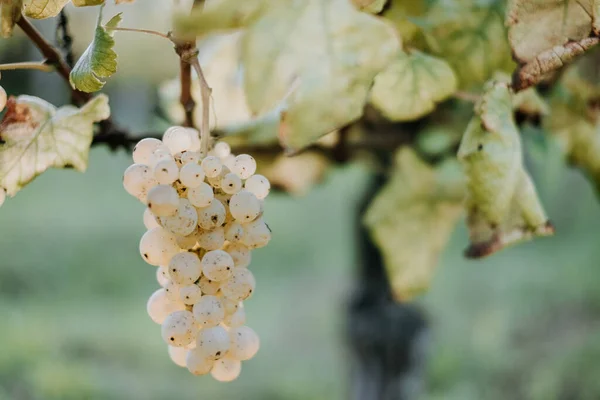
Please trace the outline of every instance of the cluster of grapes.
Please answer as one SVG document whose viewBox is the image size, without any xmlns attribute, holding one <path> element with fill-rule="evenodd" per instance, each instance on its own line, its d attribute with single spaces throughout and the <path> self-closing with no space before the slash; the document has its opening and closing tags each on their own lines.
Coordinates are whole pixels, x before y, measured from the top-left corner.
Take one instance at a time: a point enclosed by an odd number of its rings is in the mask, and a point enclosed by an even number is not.
<svg viewBox="0 0 600 400">
<path fill-rule="evenodd" d="M 250 297 L 255 288 L 255 279 L 248 267 L 251 260 L 251 249 L 263 247 L 270 241 L 271 231 L 263 219 L 263 202 L 270 190 L 270 183 L 264 176 L 255 175 L 256 161 L 247 154 L 234 156 L 226 143 L 218 142 L 205 158 L 201 154 L 198 132 L 192 128 L 172 127 L 165 132 L 162 140 L 147 138 L 140 141 L 133 150 L 134 163 L 125 171 L 123 181 L 126 191 L 147 205 L 143 218 L 147 231 L 142 237 L 139 247 L 141 255 L 146 262 L 157 267 L 157 280 L 161 287 L 150 296 L 147 305 L 147 311 L 153 321 L 161 325 L 162 337 L 168 345 L 168 353 L 175 364 L 187 368 L 192 374 L 201 375 L 209 373 L 218 381 L 230 381 L 237 378 L 241 370 L 241 361 L 251 359 L 258 351 L 260 339 L 252 329 L 244 325 L 246 320 L 243 301 Z"/>
</svg>

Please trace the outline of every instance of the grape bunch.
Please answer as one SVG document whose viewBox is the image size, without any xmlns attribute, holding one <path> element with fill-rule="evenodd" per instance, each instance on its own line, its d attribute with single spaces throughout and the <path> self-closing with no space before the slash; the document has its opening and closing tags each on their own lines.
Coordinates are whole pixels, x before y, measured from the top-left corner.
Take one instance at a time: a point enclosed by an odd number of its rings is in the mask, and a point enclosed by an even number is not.
<svg viewBox="0 0 600 400">
<path fill-rule="evenodd" d="M 217 381 L 232 381 L 240 375 L 242 361 L 251 359 L 258 352 L 259 342 L 257 334 L 245 324 L 246 318 L 243 302 L 251 296 L 255 288 L 255 279 L 248 267 L 251 261 L 251 250 L 266 246 L 271 238 L 271 232 L 263 218 L 263 203 L 270 190 L 270 183 L 264 176 L 255 175 L 256 163 L 253 157 L 245 154 L 234 156 L 228 144 L 219 141 L 205 157 L 201 156 L 198 130 L 181 127 L 171 127 L 164 134 L 162 140 L 147 138 L 140 141 L 133 150 L 133 163 L 124 173 L 123 183 L 127 192 L 148 206 L 142 217 L 147 231 L 141 239 L 139 248 L 142 258 L 149 264 L 157 267 L 156 278 L 161 287 L 152 294 L 147 303 L 147 312 L 154 322 L 161 325 L 162 338 L 168 344 L 168 353 L 174 363 L 189 370 L 194 375 L 211 374 Z"/>
</svg>

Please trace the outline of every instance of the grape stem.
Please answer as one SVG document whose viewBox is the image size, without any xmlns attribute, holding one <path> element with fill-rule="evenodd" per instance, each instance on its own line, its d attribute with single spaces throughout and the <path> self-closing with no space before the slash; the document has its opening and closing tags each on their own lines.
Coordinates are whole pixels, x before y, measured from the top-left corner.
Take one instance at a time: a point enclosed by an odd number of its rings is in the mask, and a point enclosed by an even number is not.
<svg viewBox="0 0 600 400">
<path fill-rule="evenodd" d="M 202 104 L 202 120 L 200 132 L 201 152 L 201 156 L 206 156 L 208 152 L 210 133 L 209 117 L 210 111 L 210 100 L 212 89 L 209 87 L 204 75 L 197 56 L 189 62 L 190 63 L 198 76 L 200 85 Z"/>
<path fill-rule="evenodd" d="M 166 39 L 170 39 L 169 35 L 164 33 L 152 30 L 134 28 L 118 27 L 106 27 L 105 29 L 112 31 L 116 31 L 133 32 L 148 34 L 158 36 Z"/>
<path fill-rule="evenodd" d="M 37 70 L 45 72 L 53 72 L 55 69 L 55 67 L 45 62 L 18 62 L 15 63 L 0 64 L 0 71 L 7 70 L 24 70 L 22 69 L 31 70 Z"/>
</svg>

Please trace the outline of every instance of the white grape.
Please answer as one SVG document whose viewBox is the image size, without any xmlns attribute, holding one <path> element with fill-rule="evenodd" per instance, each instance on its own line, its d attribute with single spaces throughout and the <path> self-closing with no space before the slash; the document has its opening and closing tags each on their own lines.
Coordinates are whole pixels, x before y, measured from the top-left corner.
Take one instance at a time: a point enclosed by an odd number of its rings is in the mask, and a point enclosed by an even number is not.
<svg viewBox="0 0 600 400">
<path fill-rule="evenodd" d="M 170 280 L 162 287 L 164 288 L 167 299 L 173 302 L 180 302 L 180 290 L 181 286 Z"/>
<path fill-rule="evenodd" d="M 262 175 L 254 175 L 245 180 L 244 188 L 248 191 L 252 193 L 260 200 L 266 198 L 270 191 L 270 183 L 268 179 Z"/>
<path fill-rule="evenodd" d="M 172 313 L 178 311 L 185 310 L 185 304 L 178 301 L 170 301 L 167 297 L 166 291 L 162 288 L 155 291 L 148 300 L 146 308 L 148 314 L 153 321 L 158 324 L 162 324 L 167 316 Z"/>
<path fill-rule="evenodd" d="M 251 252 L 249 248 L 244 245 L 240 243 L 229 243 L 224 250 L 230 255 L 234 262 L 234 266 L 240 268 L 244 268 L 248 267 L 251 262 Z"/>
<path fill-rule="evenodd" d="M 239 301 L 230 299 L 225 297 L 221 297 L 220 299 L 224 309 L 225 313 L 226 317 L 227 316 L 231 315 L 237 311 L 237 310 L 243 303 Z"/>
<path fill-rule="evenodd" d="M 235 219 L 241 223 L 246 223 L 252 221 L 257 218 L 261 211 L 261 204 L 254 194 L 246 190 L 242 190 L 232 196 L 229 205 L 231 213 Z"/>
<path fill-rule="evenodd" d="M 123 185 L 126 191 L 131 195 L 137 198 L 141 201 L 145 201 L 149 190 L 158 184 L 153 175 L 150 167 L 144 164 L 133 164 L 126 169 L 123 176 Z"/>
<path fill-rule="evenodd" d="M 239 242 L 242 238 L 244 233 L 242 225 L 236 221 L 231 221 L 226 224 L 224 228 L 225 230 L 225 239 L 230 242 Z"/>
<path fill-rule="evenodd" d="M 196 331 L 193 314 L 190 311 L 185 310 L 174 312 L 168 315 L 161 326 L 161 334 L 163 339 L 167 344 L 178 347 L 186 346 L 187 345 L 194 340 L 194 335 Z"/>
<path fill-rule="evenodd" d="M 193 139 L 194 132 L 191 130 L 184 127 L 178 126 L 174 126 L 167 129 L 164 134 L 162 139 L 164 144 L 168 147 L 170 151 L 173 155 L 179 152 L 187 151 L 194 147 L 194 137 Z"/>
<path fill-rule="evenodd" d="M 194 375 L 203 375 L 208 374 L 211 370 L 214 364 L 214 360 L 208 358 L 202 353 L 195 349 L 187 352 L 186 359 L 186 366 L 190 372 Z"/>
<path fill-rule="evenodd" d="M 230 341 L 230 347 L 228 355 L 231 358 L 243 361 L 248 360 L 254 357 L 258 351 L 260 346 L 260 342 L 258 336 L 253 329 L 247 326 L 242 326 L 230 329 L 229 333 Z"/>
<path fill-rule="evenodd" d="M 223 167 L 221 161 L 218 157 L 212 156 L 208 156 L 202 160 L 201 165 L 205 173 L 206 177 L 210 178 L 214 178 L 218 176 L 221 172 Z"/>
<path fill-rule="evenodd" d="M 228 143 L 224 142 L 220 142 L 216 143 L 213 149 L 214 154 L 218 157 L 222 159 L 226 158 L 227 157 L 231 154 L 231 149 Z"/>
<path fill-rule="evenodd" d="M 242 307 L 238 307 L 238 309 L 233 313 L 229 315 L 226 315 L 223 322 L 229 327 L 232 328 L 239 327 L 245 324 L 246 320 L 246 316 L 245 309 Z"/>
<path fill-rule="evenodd" d="M 167 148 L 162 141 L 154 138 L 144 138 L 136 144 L 133 150 L 133 154 L 132 154 L 134 163 L 139 164 L 143 164 L 150 165 L 152 155 L 156 150 L 161 149 L 167 150 Z"/>
<path fill-rule="evenodd" d="M 171 185 L 158 185 L 150 189 L 147 196 L 148 206 L 155 216 L 171 216 L 175 214 L 179 205 L 179 197 L 177 192 Z"/>
<path fill-rule="evenodd" d="M 170 281 L 170 278 L 168 274 L 168 269 L 165 267 L 163 267 L 162 266 L 157 268 L 156 275 L 156 279 L 160 286 L 163 287 L 167 285 Z"/>
<path fill-rule="evenodd" d="M 194 351 L 199 355 L 213 360 L 217 360 L 224 357 L 230 347 L 230 339 L 227 331 L 222 326 L 214 326 L 216 327 L 205 328 L 200 330 L 197 337 L 196 342 L 197 347 Z"/>
<path fill-rule="evenodd" d="M 182 184 L 189 188 L 196 188 L 200 186 L 204 181 L 205 175 L 204 171 L 201 166 L 195 163 L 190 163 L 185 165 L 181 168 L 179 176 Z"/>
<path fill-rule="evenodd" d="M 198 229 L 197 226 L 191 234 L 185 236 L 181 236 L 177 235 L 176 238 L 176 242 L 181 249 L 189 250 L 194 248 L 197 243 L 198 233 Z"/>
<path fill-rule="evenodd" d="M 189 189 L 188 192 L 187 197 L 191 204 L 197 207 L 201 208 L 210 206 L 212 201 L 214 197 L 213 189 L 207 183 L 201 182 L 199 186 Z"/>
<path fill-rule="evenodd" d="M 221 227 L 219 227 L 209 231 L 202 231 L 198 236 L 197 240 L 197 244 L 202 248 L 209 251 L 219 249 L 223 247 L 225 240 L 224 229 Z"/>
<path fill-rule="evenodd" d="M 221 290 L 224 296 L 230 299 L 241 301 L 246 299 L 251 296 L 251 295 L 255 289 L 256 283 L 252 272 L 245 268 L 235 268 L 232 272 L 231 277 L 221 285 Z"/>
<path fill-rule="evenodd" d="M 162 161 L 174 161 L 174 160 L 171 154 L 167 148 L 159 148 L 153 152 L 150 158 L 149 164 L 148 165 L 154 170 L 155 166 Z"/>
<path fill-rule="evenodd" d="M 160 225 L 156 218 L 152 213 L 149 208 L 146 208 L 143 214 L 143 222 L 145 227 L 149 230 L 160 226 Z"/>
<path fill-rule="evenodd" d="M 222 180 L 230 171 L 226 166 L 222 166 L 222 168 L 220 174 L 214 177 L 208 177 L 206 178 L 208 183 L 215 189 L 221 189 Z"/>
<path fill-rule="evenodd" d="M 159 184 L 164 184 L 169 185 L 179 178 L 179 169 L 175 161 L 171 159 L 167 159 L 159 162 L 154 166 L 154 176 Z"/>
<path fill-rule="evenodd" d="M 222 250 L 214 250 L 208 252 L 203 256 L 201 261 L 202 271 L 205 276 L 212 280 L 219 281 L 224 281 L 230 277 L 234 266 L 233 258 L 226 252 Z"/>
<path fill-rule="evenodd" d="M 263 217 L 249 223 L 243 224 L 244 233 L 241 242 L 251 249 L 264 247 L 268 244 L 271 239 L 271 231 L 267 224 L 264 222 Z"/>
<path fill-rule="evenodd" d="M 201 158 L 200 153 L 199 153 L 195 151 L 184 151 L 182 154 L 181 159 L 182 165 L 186 165 L 191 163 L 196 164 L 200 163 Z"/>
<path fill-rule="evenodd" d="M 223 321 L 225 315 L 225 311 L 220 301 L 216 296 L 210 295 L 203 295 L 193 306 L 193 314 L 196 321 L 203 328 L 207 328 L 216 326 Z"/>
<path fill-rule="evenodd" d="M 198 215 L 198 224 L 201 228 L 205 230 L 210 230 L 222 226 L 225 221 L 226 215 L 226 209 L 220 201 L 213 199 L 208 207 L 200 208 L 197 209 Z"/>
<path fill-rule="evenodd" d="M 222 161 L 223 165 L 227 167 L 230 170 L 232 170 L 234 165 L 235 165 L 235 156 L 232 154 L 230 154 L 222 159 Z"/>
<path fill-rule="evenodd" d="M 191 139 L 191 145 L 189 149 L 189 151 L 198 153 L 200 155 L 199 153 L 201 149 L 200 132 L 194 128 L 188 127 L 185 129 L 189 132 Z"/>
<path fill-rule="evenodd" d="M 156 227 L 146 232 L 141 238 L 139 248 L 142 258 L 148 263 L 155 266 L 166 265 L 168 264 L 170 259 L 181 250 L 177 244 L 175 235 L 161 227 Z"/>
<path fill-rule="evenodd" d="M 230 172 L 223 177 L 221 181 L 221 188 L 225 193 L 229 194 L 233 194 L 239 192 L 242 187 L 242 181 L 239 176 L 235 174 Z"/>
<path fill-rule="evenodd" d="M 168 270 L 172 281 L 179 285 L 190 285 L 199 279 L 202 270 L 201 263 L 198 256 L 193 252 L 182 252 L 173 256 L 170 260 Z"/>
<path fill-rule="evenodd" d="M 200 288 L 203 294 L 212 295 L 217 295 L 219 292 L 221 284 L 221 282 L 215 281 L 210 279 L 203 275 L 204 276 L 201 276 L 197 284 Z"/>
<path fill-rule="evenodd" d="M 223 382 L 230 382 L 234 380 L 239 377 L 242 368 L 241 361 L 228 357 L 224 358 L 216 361 L 211 371 L 212 377 L 218 381 Z"/>
<path fill-rule="evenodd" d="M 0 187 L 0 206 L 2 206 L 5 201 L 6 197 L 6 192 L 4 188 Z M 1 86 L 0 88 L 1 90 Z M 1 112 L 1 108 L 0 110 Z"/>
<path fill-rule="evenodd" d="M 201 299 L 202 295 L 200 287 L 195 284 L 189 284 L 191 285 L 182 286 L 179 291 L 179 295 L 180 299 L 184 304 L 188 305 L 192 305 L 196 303 Z"/>
<path fill-rule="evenodd" d="M 198 215 L 195 207 L 190 203 L 188 199 L 180 198 L 179 201 L 179 205 L 176 214 L 172 216 L 160 217 L 161 224 L 164 228 L 177 235 L 184 236 L 191 234 L 196 230 L 198 222 Z"/>
<path fill-rule="evenodd" d="M 245 154 L 241 154 L 236 157 L 233 165 L 232 172 L 238 175 L 242 179 L 247 179 L 255 173 L 256 169 L 256 162 L 252 156 Z"/>
<path fill-rule="evenodd" d="M 171 360 L 178 366 L 186 368 L 186 360 L 187 354 L 189 350 L 185 347 L 177 347 L 169 345 L 168 348 L 168 353 Z"/>
</svg>

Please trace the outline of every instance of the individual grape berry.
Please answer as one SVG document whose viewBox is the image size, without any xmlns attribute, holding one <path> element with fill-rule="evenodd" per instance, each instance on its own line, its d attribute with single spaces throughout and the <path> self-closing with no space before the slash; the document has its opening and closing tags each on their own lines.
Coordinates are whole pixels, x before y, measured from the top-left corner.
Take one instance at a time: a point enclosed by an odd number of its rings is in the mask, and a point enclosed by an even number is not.
<svg viewBox="0 0 600 400">
<path fill-rule="evenodd" d="M 179 291 L 180 300 L 187 305 L 193 305 L 199 301 L 202 297 L 202 293 L 200 287 L 194 284 L 182 286 Z"/>
<path fill-rule="evenodd" d="M 190 163 L 183 166 L 180 171 L 179 175 L 181 183 L 190 189 L 199 187 L 203 183 L 205 176 L 204 171 L 201 166 L 195 163 Z"/>
<path fill-rule="evenodd" d="M 191 373 L 198 376 L 208 374 L 211 370 L 213 366 L 215 361 L 206 357 L 203 352 L 200 352 L 195 349 L 187 352 L 186 359 L 186 366 Z"/>
<path fill-rule="evenodd" d="M 204 171 L 207 178 L 214 178 L 218 176 L 221 172 L 223 167 L 221 162 L 219 158 L 214 156 L 208 156 L 203 159 L 201 165 Z"/>
<path fill-rule="evenodd" d="M 212 377 L 218 381 L 223 382 L 230 382 L 236 379 L 240 375 L 242 366 L 241 365 L 241 361 L 228 357 L 226 357 L 216 361 L 215 362 L 211 372 Z"/>
<path fill-rule="evenodd" d="M 147 196 L 148 206 L 154 215 L 159 217 L 166 216 L 171 216 L 176 214 L 179 203 L 179 197 L 177 192 L 171 185 L 158 185 L 150 189 Z"/>
<path fill-rule="evenodd" d="M 228 143 L 224 142 L 217 142 L 214 147 L 213 150 L 214 154 L 218 157 L 222 159 L 223 159 L 227 157 L 231 154 L 231 149 Z"/>
<path fill-rule="evenodd" d="M 209 231 L 202 231 L 198 236 L 197 242 L 200 247 L 208 251 L 215 250 L 222 248 L 224 244 L 225 240 L 224 229 L 221 227 L 219 227 Z"/>
<path fill-rule="evenodd" d="M 161 287 L 165 287 L 170 280 L 170 278 L 168 274 L 168 269 L 165 267 L 163 267 L 162 266 L 157 268 L 156 273 L 156 279 L 159 284 Z"/>
<path fill-rule="evenodd" d="M 167 159 L 159 162 L 154 166 L 154 176 L 159 184 L 164 184 L 169 185 L 179 178 L 179 169 L 176 163 L 173 159 Z"/>
<path fill-rule="evenodd" d="M 201 159 L 200 153 L 193 151 L 185 151 L 174 154 L 174 158 L 180 169 L 187 164 L 199 164 Z"/>
<path fill-rule="evenodd" d="M 259 248 L 263 247 L 267 245 L 271 239 L 271 232 L 268 226 L 264 221 L 263 218 L 261 218 L 249 223 L 243 224 L 244 234 L 242 238 L 241 242 L 251 249 Z"/>
<path fill-rule="evenodd" d="M 175 235 L 161 227 L 156 227 L 146 232 L 141 238 L 139 248 L 142 258 L 148 263 L 155 266 L 166 265 L 168 264 L 170 259 L 181 250 L 177 245 Z"/>
<path fill-rule="evenodd" d="M 173 256 L 170 260 L 168 270 L 172 281 L 179 285 L 188 285 L 192 284 L 198 280 L 201 274 L 202 268 L 199 257 L 193 252 L 182 252 Z"/>
<path fill-rule="evenodd" d="M 187 354 L 189 350 L 185 347 L 177 347 L 169 345 L 168 348 L 168 353 L 171 360 L 178 366 L 186 368 L 186 360 Z"/>
<path fill-rule="evenodd" d="M 205 276 L 212 280 L 219 281 L 223 281 L 227 279 L 231 276 L 234 265 L 232 257 L 226 252 L 222 250 L 214 250 L 206 253 L 201 260 L 202 271 Z"/>
<path fill-rule="evenodd" d="M 133 150 L 133 160 L 135 164 L 143 164 L 150 165 L 152 155 L 156 150 L 160 149 L 169 150 L 162 141 L 154 138 L 144 138 L 137 143 Z"/>
<path fill-rule="evenodd" d="M 237 156 L 233 165 L 233 168 L 231 168 L 231 171 L 236 174 L 242 179 L 247 179 L 255 173 L 256 169 L 256 162 L 252 156 L 246 154 L 242 154 Z"/>
<path fill-rule="evenodd" d="M 225 230 L 225 239 L 230 242 L 237 242 L 241 241 L 244 233 L 242 225 L 236 221 L 231 221 L 226 224 L 224 228 Z"/>
<path fill-rule="evenodd" d="M 229 330 L 230 343 L 230 347 L 228 356 L 234 359 L 244 361 L 249 360 L 255 356 L 260 346 L 260 342 L 258 336 L 253 329 L 247 326 L 240 326 Z"/>
<path fill-rule="evenodd" d="M 203 328 L 207 328 L 216 326 L 223 321 L 225 314 L 223 306 L 218 297 L 211 295 L 203 295 L 193 306 L 193 312 L 196 322 Z"/>
<path fill-rule="evenodd" d="M 184 310 L 174 312 L 168 315 L 161 326 L 161 334 L 165 342 L 170 345 L 178 347 L 182 347 L 187 345 L 193 341 L 196 330 L 193 314 L 190 311 Z"/>
<path fill-rule="evenodd" d="M 148 165 L 154 170 L 155 166 L 159 163 L 163 161 L 174 161 L 174 160 L 171 154 L 167 148 L 159 148 L 153 152 L 150 158 Z"/>
<path fill-rule="evenodd" d="M 239 301 L 230 299 L 225 297 L 221 297 L 220 299 L 222 304 L 225 311 L 225 316 L 231 315 L 237 311 L 237 310 L 243 303 Z"/>
<path fill-rule="evenodd" d="M 185 304 L 178 301 L 171 301 L 167 298 L 166 291 L 162 288 L 155 291 L 148 300 L 146 308 L 148 314 L 153 321 L 158 324 L 162 324 L 168 315 L 177 311 L 185 310 Z"/>
<path fill-rule="evenodd" d="M 170 301 L 175 302 L 180 302 L 180 288 L 182 287 L 171 280 L 169 280 L 163 287 L 165 291 L 167 299 Z"/>
<path fill-rule="evenodd" d="M 198 215 L 195 207 L 190 203 L 188 199 L 182 198 L 179 201 L 179 205 L 176 214 L 172 216 L 160 217 L 160 222 L 163 227 L 176 235 L 185 236 L 192 234 L 197 229 L 198 219 Z"/>
<path fill-rule="evenodd" d="M 225 193 L 230 194 L 234 194 L 238 192 L 242 187 L 242 181 L 239 176 L 235 174 L 230 172 L 231 173 L 226 174 L 221 181 L 221 188 Z"/>
<path fill-rule="evenodd" d="M 1 85 L 0 87 L 0 112 L 2 112 L 5 107 L 7 103 L 7 94 L 3 87 Z"/>
<path fill-rule="evenodd" d="M 175 155 L 176 153 L 191 150 L 194 146 L 194 137 L 195 133 L 191 130 L 184 127 L 178 126 L 174 126 L 167 129 L 164 134 L 162 140 L 165 145 L 169 148 L 171 154 Z"/>
<path fill-rule="evenodd" d="M 256 283 L 253 274 L 247 268 L 235 268 L 232 272 L 231 277 L 221 285 L 221 290 L 224 296 L 232 300 L 242 301 L 248 298 L 252 294 L 255 289 Z"/>
<path fill-rule="evenodd" d="M 240 268 L 244 268 L 248 267 L 251 262 L 251 252 L 249 248 L 244 245 L 240 243 L 228 243 L 224 250 L 230 255 L 234 262 L 234 266 Z"/>
<path fill-rule="evenodd" d="M 244 188 L 248 191 L 252 193 L 260 200 L 261 200 L 267 197 L 270 191 L 270 183 L 268 179 L 262 175 L 253 175 L 245 181 Z"/>
<path fill-rule="evenodd" d="M 203 294 L 210 295 L 216 295 L 218 294 L 220 290 L 221 282 L 215 281 L 210 279 L 203 275 L 203 277 L 202 275 L 197 283 L 197 284 L 200 288 Z"/>
<path fill-rule="evenodd" d="M 149 230 L 160 226 L 160 225 L 156 218 L 148 208 L 146 208 L 143 214 L 143 223 L 147 230 Z"/>
<path fill-rule="evenodd" d="M 212 327 L 201 329 L 198 334 L 196 341 L 196 349 L 194 350 L 198 355 L 209 359 L 216 360 L 224 357 L 230 347 L 230 339 L 227 331 L 221 326 Z"/>
<path fill-rule="evenodd" d="M 238 307 L 238 309 L 233 313 L 229 315 L 226 315 L 223 322 L 229 327 L 232 328 L 239 327 L 245 324 L 246 320 L 246 316 L 245 309 L 242 307 Z"/>
<path fill-rule="evenodd" d="M 231 172 L 235 163 L 235 156 L 232 154 L 231 154 L 227 156 L 223 158 L 222 157 L 222 162 L 224 166 L 226 166 Z"/>
<path fill-rule="evenodd" d="M 186 236 L 176 236 L 176 241 L 178 245 L 181 249 L 187 250 L 191 250 L 192 249 L 196 246 L 198 238 L 199 232 L 197 226 L 192 233 Z"/>
<path fill-rule="evenodd" d="M 254 194 L 246 190 L 242 190 L 232 196 L 229 205 L 231 213 L 236 220 L 241 223 L 245 223 L 250 222 L 257 218 L 261 211 L 261 204 Z"/>
<path fill-rule="evenodd" d="M 202 208 L 210 206 L 214 197 L 213 189 L 207 183 L 201 182 L 199 186 L 189 189 L 187 196 L 188 200 L 196 207 Z"/>
<path fill-rule="evenodd" d="M 149 190 L 158 184 L 154 177 L 150 168 L 144 164 L 133 164 L 126 169 L 123 176 L 123 185 L 125 189 L 129 194 L 143 202 L 145 202 Z"/>
<path fill-rule="evenodd" d="M 205 230 L 210 230 L 222 226 L 225 220 L 226 216 L 226 209 L 220 201 L 213 199 L 208 207 L 200 208 L 197 209 L 198 215 L 198 224 L 201 228 Z"/>
</svg>

